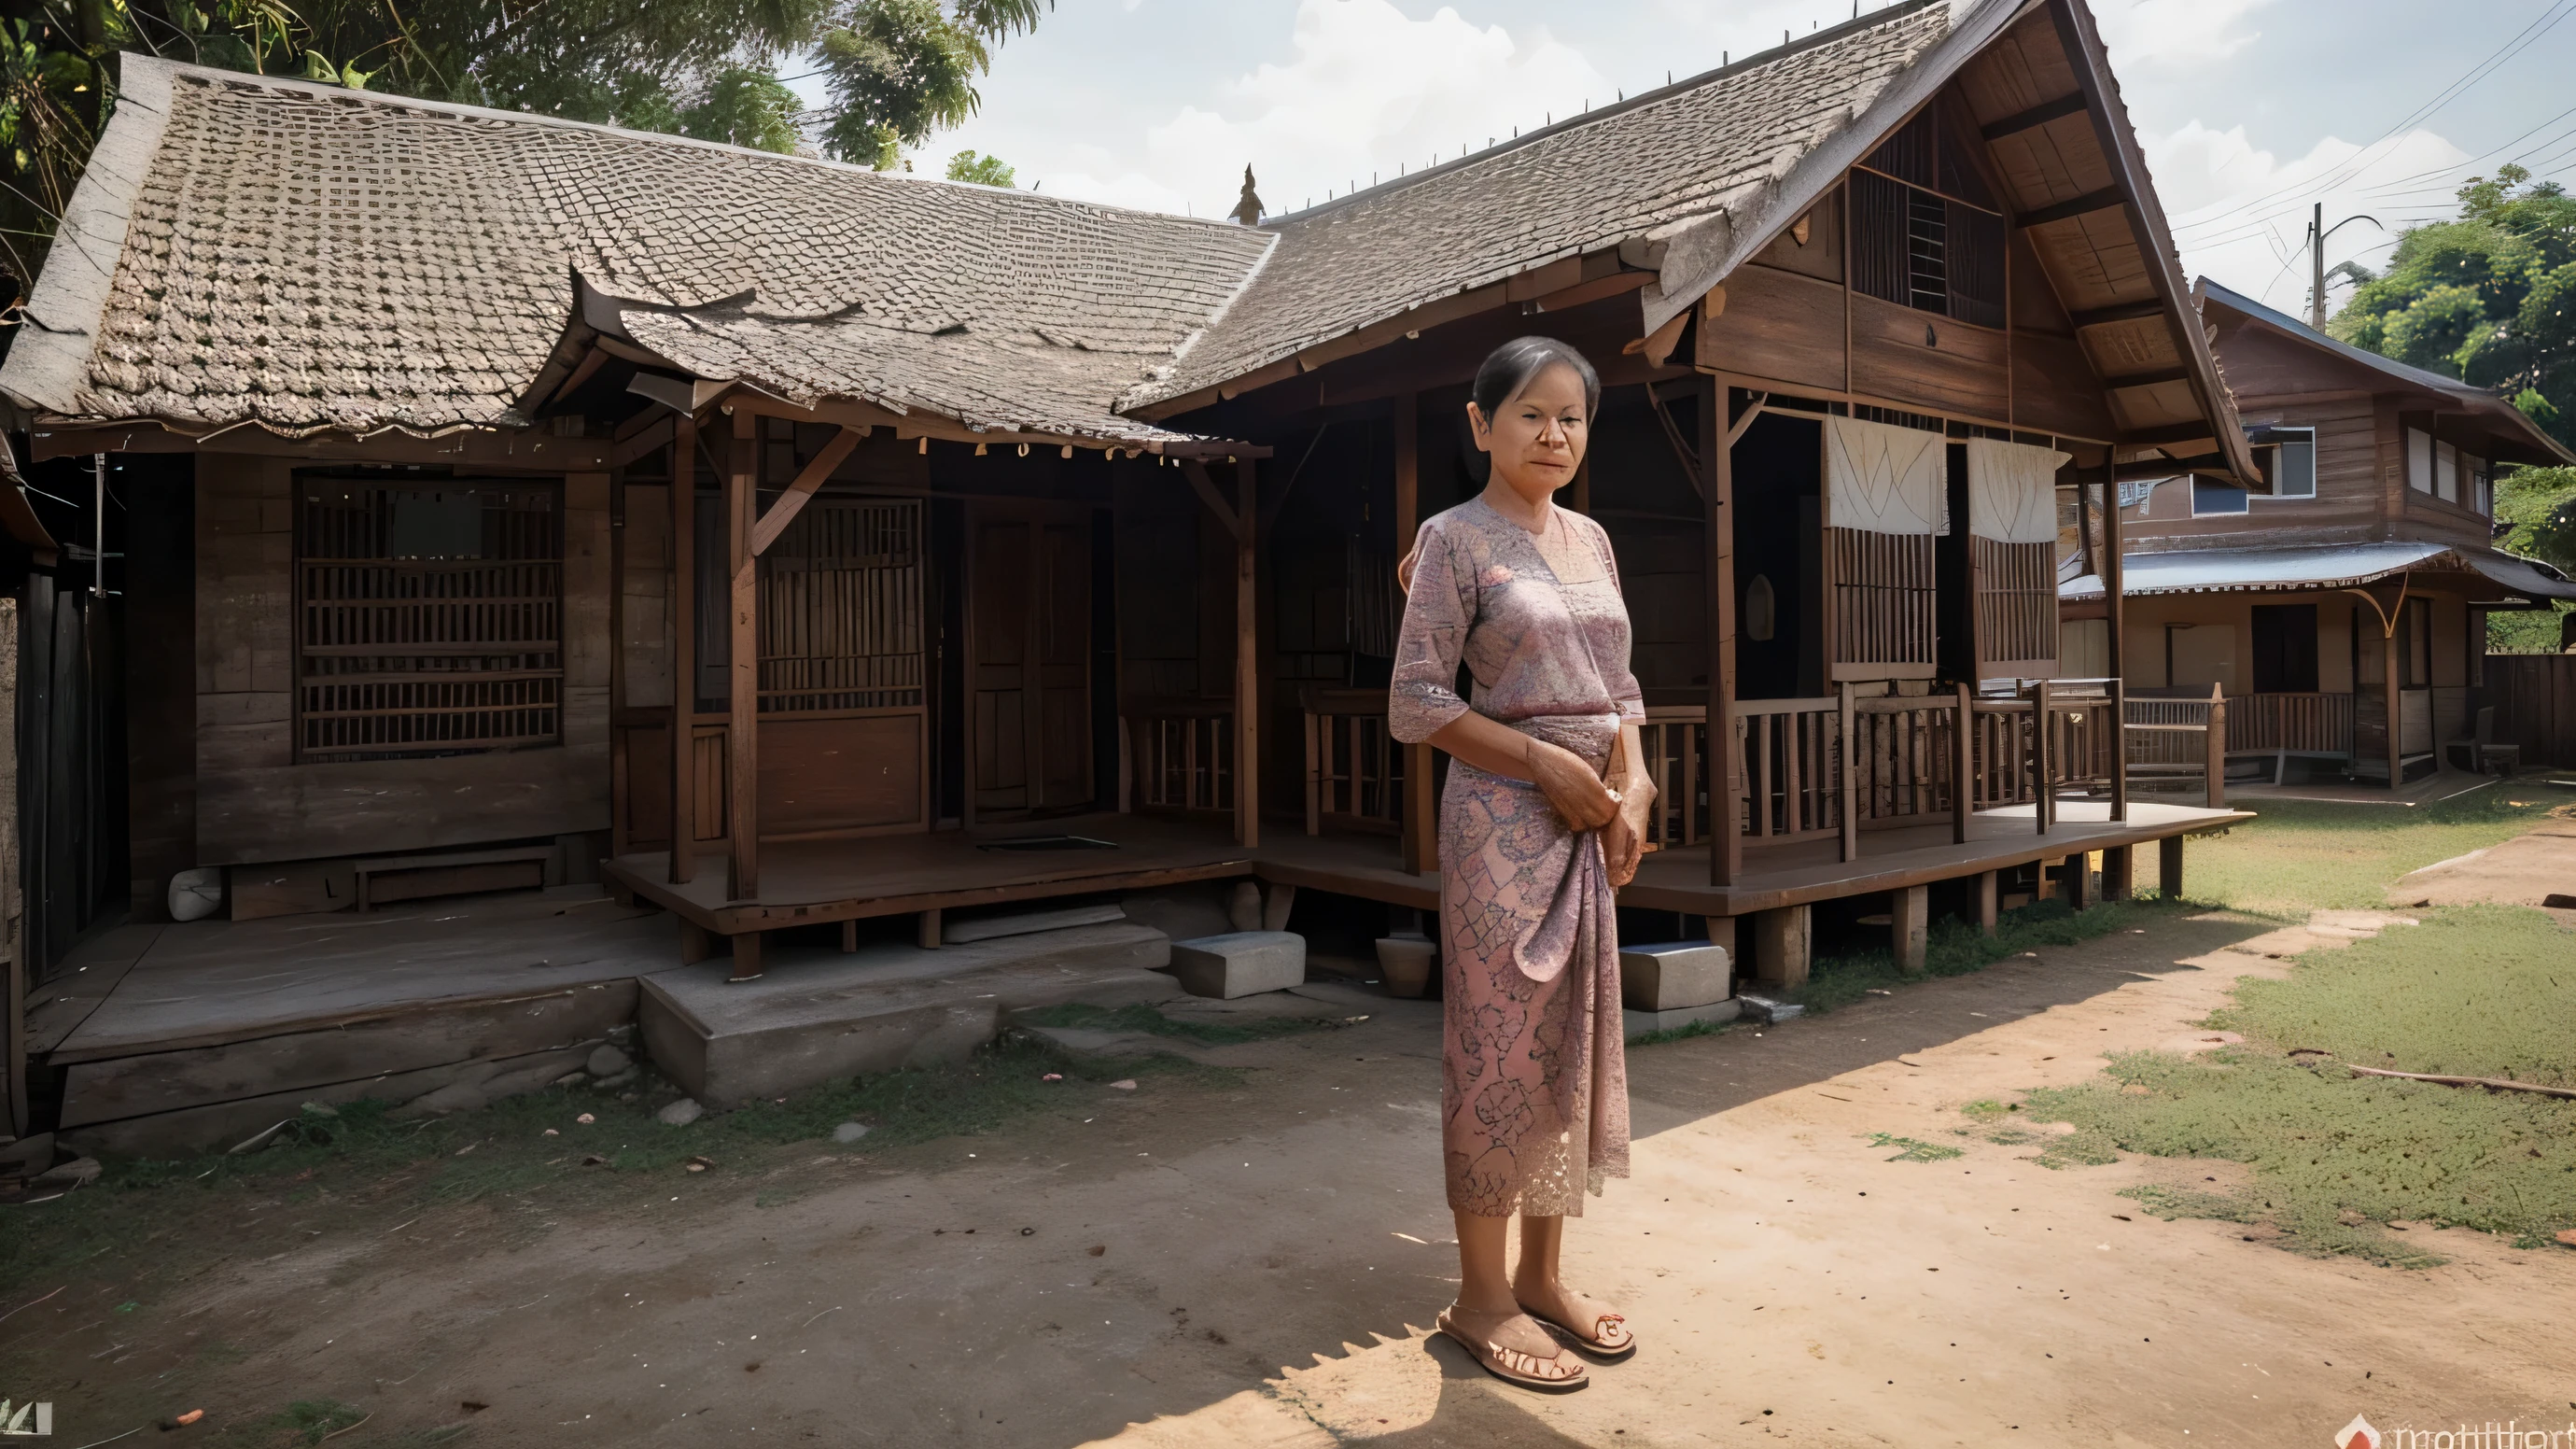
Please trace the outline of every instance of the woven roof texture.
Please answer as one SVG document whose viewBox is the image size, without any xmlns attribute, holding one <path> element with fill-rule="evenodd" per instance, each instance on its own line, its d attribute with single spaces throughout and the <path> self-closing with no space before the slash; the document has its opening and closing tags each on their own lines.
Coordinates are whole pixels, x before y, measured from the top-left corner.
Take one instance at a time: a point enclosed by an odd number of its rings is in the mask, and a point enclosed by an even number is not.
<svg viewBox="0 0 2576 1449">
<path fill-rule="evenodd" d="M 615 329 L 699 378 L 747 381 L 801 403 L 850 398 L 955 419 L 975 428 L 1134 442 L 1178 436 L 1123 413 L 1259 370 L 1318 343 L 1525 270 L 1727 213 L 1738 226 L 1951 30 L 1954 3 L 1918 3 L 1257 229 L 915 178 L 686 140 L 128 58 L 119 111 L 92 160 L 0 379 L 0 390 L 40 410 L 98 419 L 152 419 L 192 432 L 250 423 L 287 434 L 506 427 L 573 321 L 576 276 L 624 306 Z"/>
<path fill-rule="evenodd" d="M 1512 144 L 1269 223 L 1281 243 L 1239 299 L 1170 373 L 1131 394 L 1131 406 L 1178 396 L 1230 379 L 1413 307 L 1722 209 L 1767 186 L 1865 110 L 1887 84 L 1950 32 L 1952 8 L 1935 3 L 1812 44 L 1576 118 Z"/>
<path fill-rule="evenodd" d="M 1231 298 L 1272 239 L 1231 224 L 1175 218 L 601 128 L 166 66 L 169 94 L 157 148 L 131 178 L 130 221 L 78 394 L 62 412 L 212 426 L 252 422 L 285 432 L 504 425 L 569 322 L 575 270 L 607 293 L 691 310 L 627 312 L 633 334 L 708 377 L 742 376 L 798 399 L 855 398 L 935 412 L 977 426 L 1126 439 L 1169 435 L 1111 411 L 1113 402 Z"/>
</svg>

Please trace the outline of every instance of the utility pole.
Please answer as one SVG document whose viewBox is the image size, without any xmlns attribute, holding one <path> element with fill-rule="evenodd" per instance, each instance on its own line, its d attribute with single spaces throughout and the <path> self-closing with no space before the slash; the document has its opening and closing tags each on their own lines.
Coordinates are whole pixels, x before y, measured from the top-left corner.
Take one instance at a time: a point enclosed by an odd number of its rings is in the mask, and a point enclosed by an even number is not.
<svg viewBox="0 0 2576 1449">
<path fill-rule="evenodd" d="M 2322 201 L 2315 205 L 2309 238 L 2312 263 L 2311 326 L 2322 333 L 2326 324 L 2327 310 L 2323 253 L 2324 232 L 2322 220 Z"/>
</svg>

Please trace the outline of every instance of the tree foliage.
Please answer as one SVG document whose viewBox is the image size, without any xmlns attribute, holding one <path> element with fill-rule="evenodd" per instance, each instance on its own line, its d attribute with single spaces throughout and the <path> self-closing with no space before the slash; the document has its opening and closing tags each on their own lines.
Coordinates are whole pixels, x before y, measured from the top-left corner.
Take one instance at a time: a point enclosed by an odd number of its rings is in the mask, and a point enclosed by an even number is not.
<svg viewBox="0 0 2576 1449">
<path fill-rule="evenodd" d="M 2327 325 L 2331 335 L 2374 352 L 2511 396 L 2537 423 L 2563 439 L 2576 437 L 2576 315 L 2576 200 L 2555 182 L 2535 182 L 2521 166 L 2505 166 L 2492 178 L 2474 178 L 2459 190 L 2460 217 L 2407 229 L 2384 275 L 2353 268 L 2362 281 L 2348 304 Z"/>
<path fill-rule="evenodd" d="M 780 152 L 813 147 L 882 168 L 896 164 L 898 151 L 972 115 L 993 44 L 1033 28 L 1052 0 L 502 0 L 18 0 L 0 20 L 0 271 L 8 275 L 4 305 L 35 275 L 54 227 L 115 104 L 119 55 L 130 51 L 231 69 L 668 132 Z M 823 112 L 808 112 L 778 74 L 791 57 L 815 60 L 834 100 Z"/>
<path fill-rule="evenodd" d="M 1007 188 L 1015 185 L 1015 171 L 997 156 L 981 155 L 971 149 L 958 152 L 948 163 L 945 174 L 947 180 Z"/>
</svg>

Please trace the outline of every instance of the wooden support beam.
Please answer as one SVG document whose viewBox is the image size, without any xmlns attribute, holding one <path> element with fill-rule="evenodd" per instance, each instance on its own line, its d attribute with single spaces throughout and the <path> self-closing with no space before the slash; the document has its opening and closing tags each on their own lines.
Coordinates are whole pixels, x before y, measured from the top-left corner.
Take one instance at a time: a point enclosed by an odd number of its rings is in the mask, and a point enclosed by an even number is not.
<svg viewBox="0 0 2576 1449">
<path fill-rule="evenodd" d="M 1735 692 L 1736 624 L 1730 420 L 1727 416 L 1729 388 L 1704 374 L 1697 380 L 1698 446 L 1704 504 L 1705 614 L 1708 655 L 1706 663 L 1707 704 L 1706 713 L 1711 885 L 1732 885 L 1741 875 L 1742 833 L 1736 823 L 1742 764 L 1736 741 Z"/>
<path fill-rule="evenodd" d="M 2129 846 L 2106 847 L 2103 852 L 2102 893 L 2104 899 L 2114 901 L 2132 899 L 2135 890 L 2134 865 L 2134 848 Z"/>
<path fill-rule="evenodd" d="M 683 918 L 678 921 L 680 965 L 694 965 L 710 959 L 717 954 L 715 943 L 718 938 L 705 928 Z"/>
<path fill-rule="evenodd" d="M 2083 112 L 2087 103 L 2081 90 L 2055 99 L 2042 102 L 2025 110 L 1986 124 L 1981 129 L 1981 136 L 1989 142 L 2036 128 L 2058 119 Z"/>
<path fill-rule="evenodd" d="M 865 428 L 844 426 L 789 484 L 785 492 L 760 515 L 751 535 L 751 553 L 756 556 L 765 553 L 793 522 L 816 491 L 868 435 Z"/>
<path fill-rule="evenodd" d="M 2066 858 L 2064 885 L 2066 902 L 2072 910 L 2081 911 L 2093 904 L 2090 852 L 2078 852 Z"/>
<path fill-rule="evenodd" d="M 941 909 L 934 907 L 917 912 L 916 929 L 917 945 L 922 949 L 940 949 L 943 944 L 943 917 Z"/>
<path fill-rule="evenodd" d="M 2125 193 L 2115 185 L 2087 193 L 2020 214 L 2015 221 L 2022 229 L 2029 229 L 2096 213 L 2125 207 L 2128 203 Z"/>
<path fill-rule="evenodd" d="M 2207 728 L 2204 734 L 2206 808 L 2225 809 L 2226 793 L 2224 772 L 2226 748 L 2226 704 L 2221 687 L 2213 683 Z"/>
<path fill-rule="evenodd" d="M 2034 901 L 2043 901 L 2057 898 L 2059 888 L 2059 874 L 2064 862 L 2064 857 L 2041 858 L 2034 863 L 2035 882 L 2034 887 Z"/>
<path fill-rule="evenodd" d="M 1540 314 L 1564 311 L 1609 297 L 1640 289 L 1657 276 L 1653 272 L 1634 271 L 1618 273 L 1573 285 L 1537 297 L 1523 303 L 1524 314 Z"/>
<path fill-rule="evenodd" d="M 2166 307 L 2160 298 L 2142 301 L 2112 304 L 2101 307 L 2073 312 L 2070 319 L 2074 327 L 2079 330 L 2100 326 L 2160 318 L 2166 316 Z"/>
<path fill-rule="evenodd" d="M 2051 686 L 2049 680 L 2038 680 L 2033 685 L 2033 736 L 2031 762 L 2035 820 L 2038 834 L 2045 836 L 2051 830 L 2053 813 L 2051 710 Z M 2045 891 L 2045 873 L 2041 890 Z"/>
<path fill-rule="evenodd" d="M 1896 965 L 1901 972 L 1909 975 L 1921 973 L 1927 965 L 1929 889 L 1925 884 L 1896 888 L 1891 897 L 1891 946 Z"/>
<path fill-rule="evenodd" d="M 728 938 L 732 953 L 728 982 L 738 983 L 758 979 L 764 973 L 764 933 L 757 930 L 738 933 Z"/>
<path fill-rule="evenodd" d="M 2401 591 L 2399 611 L 2391 615 L 2383 636 L 2383 665 L 2385 708 L 2385 742 L 2389 789 L 2394 793 L 2402 787 L 2403 731 L 2398 632 L 2403 620 L 2403 595 Z"/>
<path fill-rule="evenodd" d="M 1991 937 L 1997 934 L 1999 911 L 1999 872 L 1990 870 L 1980 874 L 1977 879 L 1976 896 L 1977 923 L 1983 935 Z"/>
<path fill-rule="evenodd" d="M 726 745 L 729 854 L 728 901 L 748 901 L 758 896 L 758 623 L 757 558 L 749 546 L 757 519 L 758 418 L 746 410 L 733 414 L 726 486 L 730 580 L 728 603 L 729 643 L 729 707 Z M 752 946 L 752 964 L 758 966 L 758 945 Z M 742 978 L 738 942 L 736 980 Z"/>
<path fill-rule="evenodd" d="M 669 883 L 684 884 L 694 880 L 696 830 L 694 741 L 696 592 L 694 529 L 697 449 L 695 417 L 683 414 L 675 420 L 669 527 L 673 684 L 671 743 L 671 838 L 669 856 Z"/>
<path fill-rule="evenodd" d="M 1433 751 L 1427 743 L 1405 745 L 1404 800 L 1401 815 L 1401 866 L 1407 873 L 1419 875 L 1439 869 Z M 1395 550 L 1400 559 L 1412 551 L 1421 520 L 1419 498 L 1419 398 L 1409 391 L 1393 398 Z"/>
<path fill-rule="evenodd" d="M 854 918 L 841 923 L 840 942 L 840 949 L 843 954 L 855 954 L 858 949 L 858 920 Z"/>
<path fill-rule="evenodd" d="M 1790 991 L 1803 986 L 1809 978 L 1811 962 L 1812 912 L 1810 905 L 1802 904 L 1761 911 L 1756 917 L 1757 954 L 1756 971 L 1762 985 Z"/>
<path fill-rule="evenodd" d="M 1838 682 L 1839 718 L 1838 732 L 1840 817 L 1840 859 L 1847 864 L 1859 858 L 1858 786 L 1860 767 L 1858 756 L 1854 686 L 1852 680 Z"/>
<path fill-rule="evenodd" d="M 2112 680 L 2113 747 L 2111 820 L 2120 823 L 2128 819 L 2128 782 L 2126 770 L 2125 657 L 2125 565 L 2117 482 L 2117 466 L 2108 467 L 2101 512 L 2101 543 L 2098 564 L 2105 588 L 2107 623 L 2106 673 Z"/>
<path fill-rule="evenodd" d="M 659 449 L 671 445 L 679 421 L 671 415 L 664 415 L 636 433 L 615 442 L 610 450 L 608 461 L 612 468 L 625 468 Z"/>
<path fill-rule="evenodd" d="M 2158 841 L 2159 871 L 2159 894 L 2162 899 L 2169 902 L 2182 899 L 2184 894 L 2184 835 L 2172 835 Z"/>
<path fill-rule="evenodd" d="M 1964 679 L 1955 686 L 1957 711 L 1954 735 L 1952 826 L 1954 844 L 1967 844 L 1974 807 L 1974 719 L 1972 686 Z"/>
<path fill-rule="evenodd" d="M 2187 473 L 2206 473 L 2233 479 L 2224 455 L 2212 453 L 2180 458 L 2163 457 L 2134 460 L 2113 465 L 2109 473 L 2113 481 L 2138 481 L 2168 478 Z"/>
<path fill-rule="evenodd" d="M 1261 711 L 1256 574 L 1257 542 L 1255 535 L 1258 502 L 1255 464 L 1247 457 L 1235 463 L 1237 500 L 1234 511 L 1237 523 L 1236 664 L 1234 722 L 1235 730 L 1236 838 L 1247 850 L 1259 846 L 1259 726 Z"/>
<path fill-rule="evenodd" d="M 1738 923 L 1740 918 L 1731 916 L 1710 916 L 1702 918 L 1705 932 L 1710 943 L 1725 951 L 1729 960 L 1730 996 L 1734 982 L 1744 979 L 1746 974 L 1740 952 Z"/>
<path fill-rule="evenodd" d="M 1180 462 L 1180 469 L 1202 502 L 1215 515 L 1226 532 L 1241 545 L 1246 537 L 1244 521 L 1218 490 L 1204 463 L 1196 459 L 1185 459 Z"/>
</svg>

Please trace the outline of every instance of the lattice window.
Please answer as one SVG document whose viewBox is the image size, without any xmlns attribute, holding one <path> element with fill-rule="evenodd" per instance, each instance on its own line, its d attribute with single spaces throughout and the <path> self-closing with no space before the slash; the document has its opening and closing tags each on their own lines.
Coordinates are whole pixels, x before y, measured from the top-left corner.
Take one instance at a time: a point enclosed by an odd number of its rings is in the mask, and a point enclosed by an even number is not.
<svg viewBox="0 0 2576 1449">
<path fill-rule="evenodd" d="M 759 708 L 765 713 L 916 707 L 924 703 L 923 509 L 919 500 L 817 499 L 810 502 L 761 560 Z"/>
<path fill-rule="evenodd" d="M 298 479 L 297 634 L 297 758 L 321 760 L 437 755 L 557 744 L 561 741 L 563 532 L 559 486 L 550 483 L 409 477 L 393 480 L 304 477 Z"/>
</svg>

